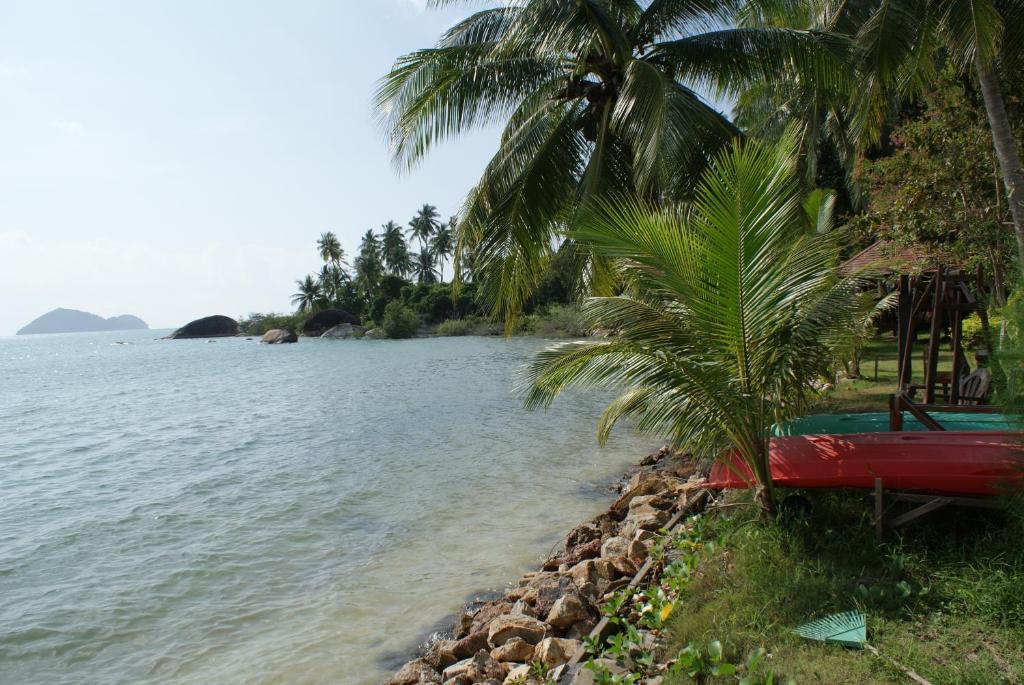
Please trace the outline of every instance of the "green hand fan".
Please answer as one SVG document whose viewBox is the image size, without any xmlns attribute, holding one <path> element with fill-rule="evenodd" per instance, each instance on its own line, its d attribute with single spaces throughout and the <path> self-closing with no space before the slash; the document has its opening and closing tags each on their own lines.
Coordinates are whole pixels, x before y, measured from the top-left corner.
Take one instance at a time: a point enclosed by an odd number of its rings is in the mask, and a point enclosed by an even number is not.
<svg viewBox="0 0 1024 685">
<path fill-rule="evenodd" d="M 856 611 L 848 611 L 827 616 L 798 627 L 795 632 L 805 638 L 859 649 L 863 648 L 875 655 L 887 661 L 901 671 L 909 678 L 920 685 L 933 685 L 911 669 L 889 657 L 880 653 L 876 648 L 867 643 L 866 618 L 863 613 Z"/>
<path fill-rule="evenodd" d="M 867 640 L 865 615 L 855 610 L 827 616 L 799 627 L 796 632 L 804 638 L 838 644 L 854 648 L 862 648 Z"/>
</svg>

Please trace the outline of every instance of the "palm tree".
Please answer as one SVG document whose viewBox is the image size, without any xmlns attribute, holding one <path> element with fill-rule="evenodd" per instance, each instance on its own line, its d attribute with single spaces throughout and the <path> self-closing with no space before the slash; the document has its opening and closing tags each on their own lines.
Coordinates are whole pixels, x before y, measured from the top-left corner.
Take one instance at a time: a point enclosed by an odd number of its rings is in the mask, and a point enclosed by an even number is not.
<svg viewBox="0 0 1024 685">
<path fill-rule="evenodd" d="M 380 243 L 371 228 L 364 235 L 361 242 L 359 254 L 355 260 L 356 280 L 363 292 L 369 295 L 373 295 L 384 272 L 384 266 Z"/>
<path fill-rule="evenodd" d="M 546 406 L 569 385 L 611 387 L 623 393 L 607 407 L 598 425 L 599 440 L 605 441 L 617 420 L 630 416 L 638 429 L 666 435 L 704 455 L 731 450 L 754 476 L 757 500 L 768 514 L 774 507 L 768 457 L 770 426 L 804 412 L 814 392 L 809 381 L 830 368 L 833 344 L 866 315 L 858 291 L 864 279 L 837 277 L 838 240 L 827 229 L 830 225 L 827 201 L 803 208 L 796 160 L 797 140 L 791 134 L 777 148 L 750 142 L 719 152 L 701 178 L 693 201 L 673 210 L 659 210 L 639 201 L 602 202 L 581 221 L 573 237 L 599 254 L 615 260 L 631 295 L 590 298 L 583 309 L 588 325 L 618 332 L 609 340 L 564 343 L 546 349 L 535 358 L 524 379 L 528 406 Z"/>
<path fill-rule="evenodd" d="M 321 291 L 322 300 L 327 303 L 336 303 L 345 287 L 347 279 L 347 275 L 341 267 L 336 265 L 325 265 L 322 268 L 317 278 L 317 282 L 320 287 Z"/>
<path fill-rule="evenodd" d="M 419 240 L 421 248 L 429 244 L 431 237 L 441 226 L 440 220 L 440 216 L 435 206 L 428 204 L 424 204 L 417 212 L 416 216 L 409 223 L 411 236 Z"/>
<path fill-rule="evenodd" d="M 436 267 L 436 262 L 435 257 L 431 252 L 429 248 L 424 248 L 418 253 L 414 255 L 412 272 L 416 278 L 418 284 L 431 284 L 437 282 L 440 275 Z"/>
<path fill-rule="evenodd" d="M 389 273 L 404 278 L 409 274 L 412 268 L 412 260 L 402 228 L 395 221 L 389 221 L 382 226 L 381 243 L 382 256 Z"/>
<path fill-rule="evenodd" d="M 315 310 L 319 304 L 322 292 L 320 284 L 316 281 L 312 275 L 307 275 L 304 280 L 295 280 L 298 290 L 291 298 L 292 304 L 297 306 L 297 312 L 302 313 Z"/>
<path fill-rule="evenodd" d="M 325 263 L 335 266 L 340 266 L 345 263 L 345 253 L 336 235 L 332 232 L 324 232 L 317 241 L 318 250 L 321 257 Z"/>
<path fill-rule="evenodd" d="M 447 31 L 434 47 L 402 56 L 380 84 L 375 100 L 389 133 L 396 163 L 409 169 L 436 145 L 478 126 L 506 122 L 500 146 L 465 203 L 455 254 L 456 264 L 467 249 L 475 249 L 478 272 L 496 314 L 512 321 L 538 280 L 562 230 L 590 198 L 627 193 L 660 203 L 686 197 L 710 155 L 737 134 L 734 126 L 699 93 L 733 94 L 748 78 L 780 83 L 804 73 L 843 83 L 848 69 L 842 58 L 829 51 L 834 40 L 806 30 L 734 27 L 732 23 L 747 4 L 736 0 L 697 4 L 680 0 L 525 0 L 477 12 Z"/>
<path fill-rule="evenodd" d="M 453 216 L 447 224 L 442 224 L 437 230 L 430 242 L 430 250 L 438 262 L 440 279 L 443 284 L 443 275 L 444 265 L 448 258 L 453 254 L 454 248 L 454 230 L 457 226 L 457 218 Z"/>
</svg>

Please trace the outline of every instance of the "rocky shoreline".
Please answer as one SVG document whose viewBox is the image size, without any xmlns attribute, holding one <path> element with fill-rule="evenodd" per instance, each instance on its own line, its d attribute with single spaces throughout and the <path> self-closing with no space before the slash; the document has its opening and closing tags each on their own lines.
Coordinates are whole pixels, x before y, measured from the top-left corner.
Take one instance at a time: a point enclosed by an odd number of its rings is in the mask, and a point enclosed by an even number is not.
<svg viewBox="0 0 1024 685">
<path fill-rule="evenodd" d="M 616 591 L 628 585 L 647 560 L 657 532 L 688 506 L 704 481 L 696 476 L 694 463 L 691 457 L 662 448 L 633 467 L 616 486 L 620 496 L 606 511 L 568 532 L 560 551 L 548 558 L 538 571 L 526 574 L 499 598 L 469 605 L 457 614 L 452 630 L 424 646 L 419 655 L 401 668 L 385 685 L 435 684 L 440 685 L 517 685 L 528 682 L 542 663 L 545 672 L 566 667 L 581 650 L 584 640 L 601 621 L 598 605 Z M 581 685 L 592 682 L 592 671 L 583 670 L 564 681 Z"/>
</svg>

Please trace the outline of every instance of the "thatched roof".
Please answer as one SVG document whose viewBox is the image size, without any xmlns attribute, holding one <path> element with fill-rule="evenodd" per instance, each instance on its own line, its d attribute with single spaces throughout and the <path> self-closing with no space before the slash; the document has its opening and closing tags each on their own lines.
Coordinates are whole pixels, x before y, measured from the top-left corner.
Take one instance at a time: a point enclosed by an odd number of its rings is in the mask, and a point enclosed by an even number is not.
<svg viewBox="0 0 1024 685">
<path fill-rule="evenodd" d="M 931 266 L 928 253 L 920 247 L 912 246 L 901 246 L 888 241 L 879 240 L 845 262 L 840 267 L 840 274 L 849 275 L 868 270 L 882 275 L 905 274 L 916 274 L 926 270 Z"/>
</svg>

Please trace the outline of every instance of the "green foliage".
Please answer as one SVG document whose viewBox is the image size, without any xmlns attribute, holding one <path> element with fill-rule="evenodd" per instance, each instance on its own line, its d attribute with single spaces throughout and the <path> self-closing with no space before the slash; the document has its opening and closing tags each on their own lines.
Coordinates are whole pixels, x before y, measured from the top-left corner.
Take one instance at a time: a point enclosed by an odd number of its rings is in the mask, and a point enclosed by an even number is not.
<svg viewBox="0 0 1024 685">
<path fill-rule="evenodd" d="M 299 333 L 308 315 L 304 313 L 292 314 L 252 313 L 239 319 L 240 328 L 245 335 L 254 336 L 261 336 L 269 330 L 276 329 L 289 329 Z"/>
<path fill-rule="evenodd" d="M 863 163 L 860 178 L 869 196 L 869 211 L 853 220 L 852 225 L 865 242 L 879 238 L 901 245 L 921 245 L 934 255 L 935 260 L 973 270 L 980 265 L 994 287 L 996 302 L 1004 301 L 1006 287 L 1014 271 L 1016 244 L 1005 225 L 1010 217 L 1003 193 L 984 110 L 972 101 L 961 83 L 948 72 L 924 95 L 919 113 L 900 124 L 891 134 L 893 154 Z"/>
<path fill-rule="evenodd" d="M 590 335 L 591 330 L 585 317 L 579 307 L 574 305 L 552 305 L 536 312 L 522 317 L 519 330 L 524 333 L 544 337 L 584 337 Z"/>
<path fill-rule="evenodd" d="M 991 312 L 988 316 L 989 323 L 987 334 L 977 313 L 973 313 L 962 321 L 962 344 L 965 350 L 981 350 L 994 351 L 996 347 L 998 334 L 1003 322 L 1003 316 Z"/>
<path fill-rule="evenodd" d="M 482 325 L 481 321 L 476 316 L 464 319 L 451 319 L 443 321 L 438 327 L 436 333 L 439 336 L 459 336 L 478 335 Z"/>
<path fill-rule="evenodd" d="M 396 300 L 389 303 L 384 310 L 381 324 L 381 328 L 387 337 L 395 339 L 410 338 L 415 335 L 420 325 L 420 319 L 411 308 Z"/>
<path fill-rule="evenodd" d="M 1019 287 L 1009 299 L 1007 304 L 1002 310 L 1003 320 L 1000 327 L 1001 334 L 995 347 L 994 366 L 1004 382 L 996 385 L 995 402 L 1001 406 L 1008 415 L 1024 416 L 1024 287 Z"/>
<path fill-rule="evenodd" d="M 622 393 L 606 410 L 598 426 L 599 438 L 604 441 L 617 421 L 630 416 L 638 430 L 661 434 L 704 455 L 719 455 L 725 448 L 733 449 L 754 474 L 765 510 L 772 508 L 767 447 L 770 426 L 805 411 L 814 395 L 809 382 L 830 369 L 835 341 L 866 316 L 858 297 L 862 279 L 837 276 L 837 244 L 834 236 L 810 231 L 798 184 L 791 140 L 773 149 L 750 141 L 718 155 L 699 182 L 696 200 L 675 211 L 658 211 L 634 202 L 605 203 L 573 236 L 597 254 L 616 260 L 629 295 L 588 299 L 584 309 L 587 327 L 618 332 L 607 341 L 562 343 L 540 352 L 526 374 L 524 388 L 528 407 L 547 406 L 570 385 L 611 388 Z"/>
</svg>

